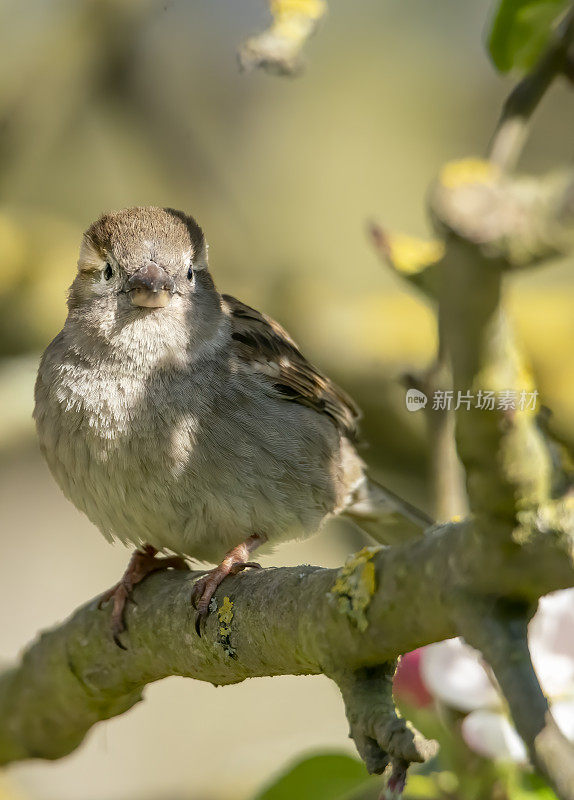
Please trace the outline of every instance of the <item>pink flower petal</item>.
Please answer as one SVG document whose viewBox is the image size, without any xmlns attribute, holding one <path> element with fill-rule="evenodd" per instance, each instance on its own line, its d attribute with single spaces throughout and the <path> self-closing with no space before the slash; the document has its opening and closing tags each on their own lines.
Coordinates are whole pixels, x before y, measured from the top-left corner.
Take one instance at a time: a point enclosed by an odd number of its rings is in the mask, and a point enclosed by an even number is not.
<svg viewBox="0 0 574 800">
<path fill-rule="evenodd" d="M 547 696 L 574 695 L 574 590 L 570 589 L 553 593 L 542 598 L 537 612 L 529 626 L 529 643 L 533 661 L 537 674 Z"/>
<path fill-rule="evenodd" d="M 558 726 L 562 732 L 570 741 L 574 742 L 574 699 L 563 700 L 552 703 L 551 708 L 552 713 Z"/>
<path fill-rule="evenodd" d="M 500 705 L 499 697 L 480 661 L 478 653 L 459 639 L 452 639 L 436 644 L 430 645 L 424 648 L 421 663 L 421 672 L 425 685 L 431 693 L 445 703 L 462 711 L 467 711 L 487 707 L 496 707 Z"/>
<path fill-rule="evenodd" d="M 422 647 L 402 656 L 399 662 L 393 685 L 393 690 L 396 697 L 414 705 L 418 707 L 424 707 L 429 705 L 432 701 L 432 696 L 429 692 L 422 679 L 420 666 L 423 652 Z"/>
<path fill-rule="evenodd" d="M 462 723 L 462 735 L 468 746 L 476 752 L 485 757 L 495 760 L 523 763 L 527 762 L 527 753 L 523 742 L 508 719 L 500 713 L 487 710 L 476 710 L 466 716 Z"/>
</svg>

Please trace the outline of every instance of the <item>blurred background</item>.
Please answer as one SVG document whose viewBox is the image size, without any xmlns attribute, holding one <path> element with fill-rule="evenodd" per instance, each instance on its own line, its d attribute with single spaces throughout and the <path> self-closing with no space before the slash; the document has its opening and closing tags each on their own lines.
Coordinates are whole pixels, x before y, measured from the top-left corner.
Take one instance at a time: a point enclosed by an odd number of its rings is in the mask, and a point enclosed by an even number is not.
<svg viewBox="0 0 574 800">
<path fill-rule="evenodd" d="M 425 301 L 382 267 L 365 233 L 369 219 L 418 236 L 428 234 L 423 200 L 429 183 L 446 160 L 483 154 L 510 83 L 495 73 L 482 44 L 491 9 L 488 0 L 364 0 L 359 5 L 333 0 L 318 33 L 306 47 L 307 71 L 296 80 L 238 73 L 234 53 L 243 39 L 268 24 L 267 5 L 255 0 L 0 0 L 0 659 L 9 663 L 39 630 L 61 621 L 78 605 L 115 582 L 125 567 L 129 552 L 109 545 L 61 495 L 40 457 L 32 426 L 33 383 L 39 355 L 64 322 L 66 289 L 72 279 L 82 230 L 104 210 L 134 205 L 169 205 L 194 214 L 208 234 L 212 272 L 219 287 L 281 320 L 311 359 L 354 395 L 364 411 L 364 456 L 381 479 L 416 503 L 430 509 L 429 458 L 423 416 L 406 412 L 402 374 L 426 368 L 436 351 L 435 314 Z M 238 800 L 252 797 L 293 759 L 328 749 L 353 754 L 340 696 L 325 677 L 264 679 L 224 688 L 174 678 L 147 688 L 144 702 L 124 716 L 96 727 L 78 751 L 60 762 L 17 764 L 0 781 L 0 796 L 28 800 Z M 555 430 L 567 441 L 574 442 L 574 358 L 574 281 L 571 263 L 563 261 L 515 278 L 509 288 L 511 308 L 545 404 L 553 409 Z M 536 173 L 573 163 L 574 104 L 564 88 L 554 88 L 536 118 L 522 167 Z M 285 545 L 263 563 L 337 565 L 363 540 L 341 524 L 304 543 Z M 443 797 L 459 796 L 446 779 Z"/>
</svg>

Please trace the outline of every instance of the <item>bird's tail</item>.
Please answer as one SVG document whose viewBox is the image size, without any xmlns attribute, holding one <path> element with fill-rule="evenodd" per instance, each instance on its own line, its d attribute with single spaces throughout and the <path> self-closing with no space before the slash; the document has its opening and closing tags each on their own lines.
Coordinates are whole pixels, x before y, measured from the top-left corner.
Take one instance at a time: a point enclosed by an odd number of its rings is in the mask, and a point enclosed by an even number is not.
<svg viewBox="0 0 574 800">
<path fill-rule="evenodd" d="M 361 528 L 378 542 L 382 544 L 398 544 L 422 536 L 424 530 L 435 523 L 431 517 L 370 478 L 366 476 L 354 493 L 350 503 L 343 513 L 350 518 Z"/>
</svg>

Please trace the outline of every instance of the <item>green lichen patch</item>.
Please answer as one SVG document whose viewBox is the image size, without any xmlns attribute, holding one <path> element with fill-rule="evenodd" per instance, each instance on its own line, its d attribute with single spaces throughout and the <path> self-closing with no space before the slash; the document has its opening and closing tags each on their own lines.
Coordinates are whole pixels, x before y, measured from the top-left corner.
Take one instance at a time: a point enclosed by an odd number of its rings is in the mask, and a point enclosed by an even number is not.
<svg viewBox="0 0 574 800">
<path fill-rule="evenodd" d="M 339 571 L 330 593 L 336 600 L 339 611 L 349 617 L 361 632 L 367 631 L 368 623 L 366 612 L 376 588 L 375 569 L 372 559 L 381 548 L 377 547 L 366 547 L 348 558 L 345 564 Z"/>
<path fill-rule="evenodd" d="M 236 658 L 236 651 L 231 645 L 231 625 L 234 615 L 234 607 L 233 603 L 228 596 L 225 596 L 222 605 L 217 611 L 219 624 L 219 640 L 225 651 L 231 658 Z"/>
<path fill-rule="evenodd" d="M 234 612 L 233 603 L 228 596 L 225 596 L 222 605 L 218 610 L 218 617 L 220 625 L 219 631 L 221 635 L 228 635 L 230 632 L 230 626 L 234 616 Z"/>
</svg>

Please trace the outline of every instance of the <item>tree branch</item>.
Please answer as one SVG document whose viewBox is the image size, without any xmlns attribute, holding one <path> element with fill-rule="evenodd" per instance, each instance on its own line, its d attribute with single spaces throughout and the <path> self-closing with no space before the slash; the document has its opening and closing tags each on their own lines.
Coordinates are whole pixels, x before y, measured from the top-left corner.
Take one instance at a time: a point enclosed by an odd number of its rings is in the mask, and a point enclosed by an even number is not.
<svg viewBox="0 0 574 800">
<path fill-rule="evenodd" d="M 468 509 L 463 473 L 456 449 L 454 434 L 454 416 L 451 409 L 434 409 L 428 401 L 424 409 L 431 457 L 430 479 L 432 483 L 434 503 L 434 518 L 443 521 L 466 516 Z M 440 273 L 445 252 L 444 244 L 439 240 L 423 240 L 412 237 L 391 235 L 374 222 L 368 226 L 368 232 L 375 250 L 382 262 L 404 281 L 415 287 L 436 306 L 440 290 Z M 434 362 L 419 376 L 409 372 L 403 378 L 406 387 L 418 389 L 430 400 L 436 391 L 447 391 L 452 389 L 449 360 L 445 351 L 445 339 L 439 332 L 439 351 Z"/>
<path fill-rule="evenodd" d="M 304 65 L 302 51 L 305 44 L 315 31 L 327 8 L 324 0 L 270 0 L 270 8 L 273 18 L 273 23 L 268 29 L 244 42 L 238 50 L 238 61 L 240 69 L 247 71 L 260 68 L 272 74 L 284 76 L 292 76 L 300 73 Z"/>
<path fill-rule="evenodd" d="M 528 646 L 527 631 L 528 616 L 526 611 L 511 604 L 499 603 L 486 609 L 480 601 L 475 604 L 472 615 L 467 613 L 461 623 L 466 640 L 481 652 L 491 666 L 508 705 L 517 730 L 527 747 L 532 761 L 543 775 L 548 776 L 560 797 L 570 797 L 574 792 L 574 759 L 572 755 L 572 746 L 557 726 L 541 688 L 532 663 Z"/>
<path fill-rule="evenodd" d="M 441 334 L 451 360 L 454 392 L 457 398 L 456 423 L 457 449 L 466 471 L 469 500 L 478 537 L 477 548 L 496 553 L 519 551 L 523 542 L 519 520 L 541 514 L 551 498 L 555 467 L 545 437 L 536 423 L 536 410 L 520 404 L 517 399 L 535 386 L 516 342 L 504 308 L 504 276 L 511 266 L 516 238 L 520 245 L 521 225 L 511 208 L 517 202 L 516 185 L 489 162 L 466 161 L 448 165 L 442 172 L 431 196 L 431 210 L 436 226 L 446 240 L 439 311 Z M 467 601 L 458 605 L 457 624 L 461 635 L 481 650 L 494 671 L 509 706 L 517 728 L 529 748 L 532 761 L 562 798 L 574 798 L 574 749 L 557 728 L 532 667 L 527 640 L 527 617 L 523 598 L 497 587 L 471 600 L 467 593 L 472 581 L 463 581 Z M 512 393 L 516 401 L 506 407 L 461 403 L 461 397 L 500 396 Z M 508 614 L 519 605 L 522 614 Z"/>
<path fill-rule="evenodd" d="M 520 81 L 505 102 L 497 127 L 490 146 L 490 160 L 505 170 L 512 170 L 517 162 L 528 134 L 528 122 L 547 90 L 559 75 L 566 74 L 570 77 L 572 48 L 574 41 L 574 4 L 566 14 L 558 28 L 547 50 L 531 72 Z"/>
<path fill-rule="evenodd" d="M 364 735 L 375 741 L 380 751 L 368 761 L 378 771 L 387 756 L 396 762 L 424 759 L 435 747 L 397 718 L 388 693 L 379 693 L 381 684 L 389 688 L 390 666 L 397 655 L 425 644 L 457 635 L 459 626 L 452 609 L 461 609 L 461 585 L 472 588 L 472 598 L 494 590 L 533 603 L 539 595 L 571 585 L 574 575 L 574 513 L 559 505 L 548 510 L 547 517 L 557 524 L 539 529 L 533 518 L 523 530 L 524 543 L 509 559 L 480 549 L 474 527 L 466 522 L 435 527 L 422 540 L 392 548 L 365 548 L 339 570 L 305 567 L 271 569 L 230 577 L 216 594 L 217 611 L 211 612 L 204 637 L 195 636 L 190 598 L 192 575 L 174 572 L 152 575 L 134 590 L 137 605 L 128 611 L 128 652 L 119 651 L 111 639 L 108 614 L 92 600 L 58 628 L 43 634 L 24 655 L 19 666 L 0 675 L 0 764 L 28 758 L 58 758 L 75 749 L 95 722 L 120 714 L 140 700 L 144 685 L 171 675 L 187 676 L 217 684 L 231 684 L 249 677 L 289 674 L 326 674 L 340 686 L 360 752 L 366 753 Z M 364 670 L 370 670 L 372 691 L 366 703 Z"/>
<path fill-rule="evenodd" d="M 517 344 L 504 308 L 504 278 L 512 263 L 516 239 L 522 243 L 523 220 L 515 213 L 518 206 L 528 215 L 519 199 L 520 189 L 488 162 L 462 161 L 444 167 L 431 197 L 432 214 L 438 229 L 446 236 L 447 245 L 443 263 L 443 281 L 439 311 L 441 334 L 451 359 L 455 400 L 459 406 L 456 415 L 457 449 L 466 471 L 470 505 L 488 539 L 496 535 L 512 536 L 517 513 L 545 503 L 550 495 L 553 467 L 544 436 L 536 424 L 536 409 L 519 400 L 534 390 L 534 382 Z M 497 400 L 494 408 L 472 402 L 467 406 L 460 397 L 485 397 L 488 392 Z M 503 393 L 514 398 L 508 407 L 499 405 L 498 400 Z"/>
</svg>

